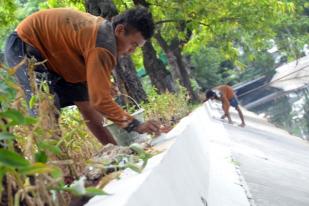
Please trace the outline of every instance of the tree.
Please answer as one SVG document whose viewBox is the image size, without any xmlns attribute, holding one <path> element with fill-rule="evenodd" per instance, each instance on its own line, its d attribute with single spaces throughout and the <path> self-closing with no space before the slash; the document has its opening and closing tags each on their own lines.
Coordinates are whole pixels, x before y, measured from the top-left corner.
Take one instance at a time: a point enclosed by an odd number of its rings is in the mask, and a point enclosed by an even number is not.
<svg viewBox="0 0 309 206">
<path fill-rule="evenodd" d="M 175 92 L 175 88 L 173 80 L 170 73 L 165 67 L 164 63 L 157 57 L 156 52 L 152 44 L 152 40 L 148 40 L 150 41 L 146 42 L 142 49 L 143 53 L 143 60 L 145 68 L 149 76 L 152 83 L 158 90 L 158 92 L 164 92 L 166 91 Z M 144 0 L 133 0 L 134 5 L 138 6 L 140 5 L 149 8 L 149 3 Z"/>
<path fill-rule="evenodd" d="M 294 5 L 293 10 L 296 11 L 291 14 L 283 14 L 274 27 L 275 35 L 274 40 L 279 52 L 287 57 L 289 61 L 299 58 L 304 55 L 303 50 L 305 44 L 308 44 L 309 40 L 309 34 L 308 36 L 309 28 L 309 6 L 308 1 L 304 0 L 293 0 Z"/>
<path fill-rule="evenodd" d="M 127 91 L 127 94 L 131 97 L 138 102 L 146 101 L 147 100 L 147 96 L 137 75 L 136 69 L 131 57 L 127 56 L 122 58 L 118 62 L 117 66 L 116 67 L 116 75 L 114 75 L 118 77 L 118 87 L 120 88 L 120 91 Z"/>
<path fill-rule="evenodd" d="M 265 1 L 250 0 L 240 1 L 229 0 L 211 1 L 202 1 L 198 0 L 190 1 L 182 1 L 170 0 L 172 1 L 145 0 L 141 1 L 135 0 L 133 4 L 140 4 L 149 7 L 156 20 L 158 31 L 155 37 L 161 47 L 169 58 L 169 62 L 174 71 L 172 73 L 175 77 L 179 76 L 182 84 L 186 86 L 191 95 L 194 95 L 191 87 L 188 74 L 190 70 L 185 66 L 183 56 L 184 52 L 190 55 L 195 52 L 199 51 L 198 47 L 206 45 L 210 42 L 217 42 L 223 53 L 226 60 L 232 60 L 238 57 L 235 41 L 240 41 L 244 32 L 250 33 L 249 38 L 246 43 L 258 48 L 265 46 L 265 40 L 273 36 L 273 32 L 272 27 L 281 14 L 292 8 L 293 4 L 289 3 L 284 3 L 273 0 Z M 124 1 L 128 4 L 132 1 Z"/>
<path fill-rule="evenodd" d="M 181 82 L 187 89 L 190 95 L 193 100 L 197 100 L 197 97 L 193 90 L 187 70 L 186 70 L 180 50 L 180 46 L 182 42 L 177 38 L 174 39 L 173 47 L 174 48 L 170 49 L 165 41 L 162 37 L 160 33 L 156 33 L 155 38 L 159 36 L 161 41 L 159 41 L 160 46 L 161 46 L 169 59 L 173 58 L 173 64 L 169 64 L 175 67 L 173 68 L 178 76 L 174 75 L 174 79 L 179 78 Z M 143 49 L 144 57 L 153 57 L 151 63 L 147 62 L 147 58 L 144 58 L 144 61 L 146 61 L 145 66 L 147 65 L 149 74 L 152 74 L 151 77 L 152 82 L 164 81 L 163 85 L 160 86 L 169 85 L 170 80 L 172 80 L 169 74 L 166 70 L 162 65 L 163 65 L 158 58 L 155 58 L 155 54 L 152 45 L 148 43 Z M 153 3 L 150 3 L 145 0 L 133 0 L 135 5 L 141 5 L 148 8 Z M 155 67 L 151 67 L 151 65 L 160 65 L 160 67 Z M 155 72 L 158 68 L 159 68 L 159 72 Z M 170 85 L 167 89 L 172 88 Z M 171 59 L 168 61 L 172 63 Z M 166 47 L 162 46 L 166 44 Z M 150 64 L 154 62 L 156 64 Z M 154 74 L 159 74 L 158 76 Z"/>
<path fill-rule="evenodd" d="M 164 64 L 161 60 L 157 58 L 156 52 L 150 40 L 145 43 L 146 44 L 142 47 L 143 55 L 143 60 L 145 68 L 147 72 L 150 77 L 152 84 L 157 88 L 159 92 L 163 92 L 167 91 L 171 92 L 175 92 L 175 90 L 172 78 L 170 72 L 166 69 Z"/>
<path fill-rule="evenodd" d="M 196 80 L 202 88 L 206 89 L 213 88 L 213 87 L 218 85 L 219 84 L 224 83 L 224 81 L 220 72 L 220 65 L 223 60 L 224 60 L 219 50 L 213 47 L 209 48 L 203 47 L 201 50 L 194 55 L 192 55 L 192 62 L 194 66 L 193 74 L 194 74 Z"/>
</svg>

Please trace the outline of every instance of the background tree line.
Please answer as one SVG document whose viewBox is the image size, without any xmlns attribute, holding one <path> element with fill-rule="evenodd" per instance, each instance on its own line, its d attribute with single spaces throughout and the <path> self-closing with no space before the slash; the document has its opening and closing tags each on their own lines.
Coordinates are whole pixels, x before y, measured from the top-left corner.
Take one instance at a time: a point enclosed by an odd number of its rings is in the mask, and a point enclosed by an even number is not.
<svg viewBox="0 0 309 206">
<path fill-rule="evenodd" d="M 260 75 L 272 75 L 275 67 L 281 63 L 295 59 L 304 55 L 303 47 L 309 39 L 308 34 L 309 22 L 308 18 L 309 12 L 308 2 L 304 0 L 283 1 L 271 0 L 236 0 L 203 1 L 199 0 L 185 1 L 173 0 L 169 1 L 159 0 L 43 0 L 1 0 L 0 17 L 0 45 L 3 50 L 5 38 L 23 18 L 40 9 L 60 7 L 71 7 L 110 19 L 119 12 L 134 6 L 141 5 L 150 9 L 154 17 L 156 25 L 156 32 L 154 37 L 144 45 L 142 49 L 130 57 L 122 58 L 117 66 L 114 76 L 117 84 L 121 91 L 128 94 L 138 101 L 145 101 L 147 96 L 141 82 L 141 77 L 144 72 L 147 76 L 142 78 L 144 83 L 153 85 L 160 92 L 176 92 L 178 88 L 176 82 L 178 82 L 188 90 L 191 100 L 197 100 L 197 88 L 208 88 L 223 83 L 234 83 L 249 80 Z M 268 49 L 277 48 L 276 52 L 270 53 Z"/>
</svg>

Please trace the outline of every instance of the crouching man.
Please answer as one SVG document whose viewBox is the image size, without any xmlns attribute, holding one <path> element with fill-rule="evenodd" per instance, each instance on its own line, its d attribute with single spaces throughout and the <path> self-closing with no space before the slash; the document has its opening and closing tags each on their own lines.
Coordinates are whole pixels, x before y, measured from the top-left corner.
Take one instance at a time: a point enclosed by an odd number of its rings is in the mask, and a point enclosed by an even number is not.
<svg viewBox="0 0 309 206">
<path fill-rule="evenodd" d="M 222 119 L 223 119 L 227 118 L 229 123 L 231 124 L 233 123 L 230 115 L 229 110 L 230 106 L 234 107 L 236 109 L 241 120 L 241 124 L 238 126 L 244 127 L 245 125 L 243 114 L 239 106 L 239 104 L 237 100 L 237 98 L 233 90 L 233 88 L 227 85 L 220 85 L 212 90 L 208 90 L 207 89 L 205 102 L 209 100 L 209 99 L 214 100 L 214 99 L 219 100 L 220 100 L 222 104 L 222 108 L 224 112 L 224 113 L 221 118 Z"/>
</svg>

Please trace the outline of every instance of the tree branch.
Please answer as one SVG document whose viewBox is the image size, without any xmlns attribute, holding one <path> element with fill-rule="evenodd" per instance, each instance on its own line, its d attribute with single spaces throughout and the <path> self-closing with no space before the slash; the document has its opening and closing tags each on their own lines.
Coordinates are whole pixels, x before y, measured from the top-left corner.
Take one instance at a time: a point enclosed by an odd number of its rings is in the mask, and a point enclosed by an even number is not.
<svg viewBox="0 0 309 206">
<path fill-rule="evenodd" d="M 166 53 L 168 53 L 169 47 L 169 46 L 162 36 L 159 30 L 158 32 L 156 32 L 154 36 L 157 41 L 161 47 L 165 52 Z"/>
<path fill-rule="evenodd" d="M 155 25 L 159 25 L 160 24 L 174 22 L 172 23 L 177 23 L 181 21 L 182 21 L 184 20 L 172 19 L 166 19 L 168 20 L 163 20 L 156 22 L 155 21 Z"/>
</svg>

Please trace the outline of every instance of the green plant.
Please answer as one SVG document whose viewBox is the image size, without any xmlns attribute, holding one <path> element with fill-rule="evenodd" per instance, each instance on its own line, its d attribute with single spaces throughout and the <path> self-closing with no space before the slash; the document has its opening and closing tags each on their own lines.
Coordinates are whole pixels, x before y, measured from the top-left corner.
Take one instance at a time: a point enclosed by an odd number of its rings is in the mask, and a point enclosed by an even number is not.
<svg viewBox="0 0 309 206">
<path fill-rule="evenodd" d="M 53 101 L 53 96 L 49 93 L 49 89 L 47 83 L 43 82 L 39 85 L 36 84 L 34 71 L 35 65 L 40 64 L 32 59 L 27 59 L 29 66 L 28 70 L 32 89 L 34 95 L 30 102 L 30 107 L 36 110 L 38 114 L 36 117 L 28 116 L 26 106 L 23 96 L 22 91 L 11 76 L 18 68 L 19 64 L 14 68 L 0 69 L 0 97 L 1 101 L 0 116 L 0 193 L 1 205 L 57 205 L 68 205 L 70 200 L 70 194 L 63 191 L 68 191 L 76 195 L 88 195 L 106 194 L 102 191 L 96 190 L 92 188 L 86 188 L 85 193 L 74 192 L 74 187 L 66 186 L 64 176 L 69 175 L 78 178 L 78 170 L 75 163 L 81 162 L 83 158 L 88 159 L 92 152 L 84 153 L 84 148 L 90 145 L 84 143 L 90 140 L 85 141 L 90 135 L 85 133 L 81 119 L 74 112 L 68 111 L 62 117 L 62 123 L 60 127 L 57 121 L 57 111 L 54 106 Z M 80 155 L 73 156 L 76 154 L 84 154 L 84 156 Z M 77 117 L 72 121 L 74 115 Z M 83 143 L 84 147 L 80 148 Z"/>
<path fill-rule="evenodd" d="M 188 103 L 188 94 L 185 88 L 179 85 L 179 91 L 175 94 L 167 92 L 160 94 L 159 95 L 157 91 L 153 86 L 148 92 L 148 102 L 142 103 L 142 106 L 145 110 L 145 119 L 157 119 L 162 123 L 169 126 L 173 125 L 178 121 L 185 116 L 191 111 L 190 106 Z"/>
</svg>

